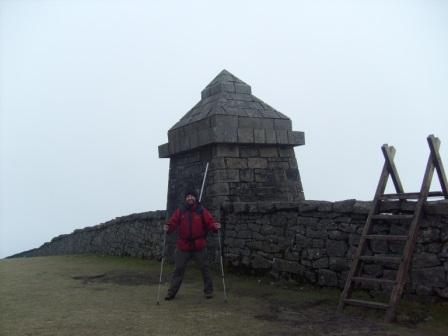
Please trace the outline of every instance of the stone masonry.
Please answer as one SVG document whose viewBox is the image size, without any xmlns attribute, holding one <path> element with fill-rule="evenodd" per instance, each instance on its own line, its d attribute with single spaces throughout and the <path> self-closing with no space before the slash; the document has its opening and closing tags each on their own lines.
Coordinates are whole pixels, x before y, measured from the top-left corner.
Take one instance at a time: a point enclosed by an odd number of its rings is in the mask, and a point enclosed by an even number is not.
<svg viewBox="0 0 448 336">
<path fill-rule="evenodd" d="M 159 157 L 170 158 L 170 165 L 167 207 L 168 213 L 172 213 L 182 200 L 185 190 L 193 188 L 199 191 L 206 163 L 210 163 L 205 190 L 204 203 L 219 219 L 221 207 L 224 203 L 261 200 L 272 201 L 298 201 L 303 199 L 303 191 L 293 147 L 304 144 L 304 133 L 293 131 L 290 119 L 251 94 L 251 87 L 228 72 L 224 70 L 201 92 L 202 99 L 177 123 L 168 132 L 168 143 L 159 146 Z"/>
<path fill-rule="evenodd" d="M 343 288 L 371 203 L 350 200 L 340 202 L 310 201 L 277 204 L 268 202 L 236 203 L 230 208 L 226 209 L 225 233 L 226 259 L 231 265 L 256 273 L 269 273 L 277 277 L 299 282 L 311 283 L 322 286 Z M 413 257 L 412 267 L 406 293 L 424 296 L 439 296 L 448 299 L 448 201 L 427 203 L 420 229 L 419 236 Z M 397 264 L 364 262 L 361 273 L 370 277 L 384 277 L 394 279 L 397 269 Z M 379 254 L 402 254 L 404 242 L 374 241 L 365 253 L 372 255 Z M 405 234 L 409 223 L 398 221 L 392 224 L 379 221 L 374 227 L 373 234 Z M 412 213 L 414 205 L 395 202 L 388 202 L 380 209 L 385 211 L 396 210 Z M 363 284 L 363 288 L 375 295 L 388 289 L 377 284 Z"/>
<path fill-rule="evenodd" d="M 343 287 L 371 202 L 348 200 L 339 202 L 313 201 L 303 201 L 295 203 L 249 202 L 236 202 L 223 208 L 224 260 L 228 265 L 245 272 L 256 274 L 269 274 L 280 279 L 286 279 L 299 283 L 310 283 L 325 287 Z M 99 225 L 75 231 L 71 234 L 59 236 L 39 248 L 18 254 L 12 257 L 89 253 L 97 253 L 121 256 L 130 256 L 160 259 L 163 239 L 162 227 L 166 215 L 166 211 L 154 211 L 121 217 Z M 426 297 L 438 297 L 448 299 L 448 201 L 427 203 L 425 210 L 415 251 L 406 293 Z M 397 267 L 392 264 L 382 264 L 364 263 L 363 272 L 373 277 L 385 275 L 392 278 Z M 379 242 L 370 246 L 370 253 L 399 253 L 402 246 L 398 244 Z M 404 229 L 401 222 L 390 225 L 379 225 L 376 229 L 379 234 L 391 229 L 395 234 Z M 364 286 L 373 295 L 380 293 L 385 288 Z M 215 258 L 216 247 L 210 244 L 209 249 L 211 259 Z M 390 209 L 404 207 L 398 203 L 392 203 L 384 205 Z M 216 236 L 211 234 L 208 239 L 216 241 Z"/>
</svg>

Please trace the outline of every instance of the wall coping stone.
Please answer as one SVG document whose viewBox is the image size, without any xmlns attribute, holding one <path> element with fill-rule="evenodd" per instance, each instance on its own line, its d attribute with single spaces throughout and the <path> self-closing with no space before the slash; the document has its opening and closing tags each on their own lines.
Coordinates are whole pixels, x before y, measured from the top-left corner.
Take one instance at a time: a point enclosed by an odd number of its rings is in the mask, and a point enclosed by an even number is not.
<svg viewBox="0 0 448 336">
<path fill-rule="evenodd" d="M 333 202 L 327 201 L 307 200 L 296 202 L 235 202 L 225 205 L 225 209 L 238 213 L 264 213 L 280 211 L 298 211 L 298 213 L 323 212 L 352 213 L 367 215 L 370 210 L 372 201 L 359 201 L 352 198 L 347 200 Z M 433 215 L 448 215 L 448 200 L 441 200 L 439 201 L 428 201 L 424 207 L 424 212 Z M 415 203 L 408 203 L 397 201 L 387 201 L 381 209 L 409 211 L 413 211 Z"/>
</svg>

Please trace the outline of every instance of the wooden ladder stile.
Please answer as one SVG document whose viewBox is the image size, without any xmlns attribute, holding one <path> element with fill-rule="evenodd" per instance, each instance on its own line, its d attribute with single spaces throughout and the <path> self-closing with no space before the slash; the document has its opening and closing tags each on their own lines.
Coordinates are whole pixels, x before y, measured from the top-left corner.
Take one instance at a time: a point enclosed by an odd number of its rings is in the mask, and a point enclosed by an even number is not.
<svg viewBox="0 0 448 336">
<path fill-rule="evenodd" d="M 395 318 L 396 310 L 403 292 L 412 259 L 412 254 L 417 238 L 419 226 L 423 211 L 423 207 L 428 197 L 443 197 L 448 200 L 448 185 L 442 162 L 439 154 L 440 140 L 431 134 L 427 139 L 430 150 L 430 154 L 423 179 L 420 192 L 416 193 L 405 193 L 394 162 L 395 150 L 392 146 L 383 145 L 382 150 L 385 160 L 373 201 L 362 232 L 344 288 L 341 295 L 337 311 L 342 311 L 345 305 L 353 305 L 386 310 L 385 321 L 392 322 Z M 354 282 L 369 282 L 392 285 L 392 289 L 388 303 L 360 300 L 351 298 Z M 363 261 L 377 262 L 375 261 L 391 262 L 399 264 L 395 280 L 361 276 L 362 266 Z M 402 255 L 363 255 L 366 249 L 367 242 L 372 240 L 399 241 L 405 242 L 404 250 Z M 372 234 L 373 224 L 375 220 L 387 221 L 392 220 L 410 220 L 408 235 L 376 234 Z M 409 199 L 416 200 L 413 214 L 385 214 L 379 213 L 382 201 L 393 200 L 403 201 Z M 429 192 L 434 171 L 436 170 L 442 190 L 441 192 Z M 389 175 L 393 182 L 397 194 L 384 194 Z"/>
</svg>

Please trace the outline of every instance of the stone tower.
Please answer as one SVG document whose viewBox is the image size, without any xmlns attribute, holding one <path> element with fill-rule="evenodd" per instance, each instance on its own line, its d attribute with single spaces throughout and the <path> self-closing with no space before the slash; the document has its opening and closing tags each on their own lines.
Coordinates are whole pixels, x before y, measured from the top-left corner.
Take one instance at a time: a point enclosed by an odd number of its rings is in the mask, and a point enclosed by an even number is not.
<svg viewBox="0 0 448 336">
<path fill-rule="evenodd" d="M 219 209 L 224 203 L 265 201 L 274 202 L 293 202 L 305 199 L 293 147 L 304 144 L 304 132 L 292 131 L 291 119 L 252 95 L 251 87 L 224 69 L 201 93 L 201 100 L 168 131 L 168 143 L 159 146 L 159 158 L 170 158 L 170 163 L 167 206 L 169 215 L 181 203 L 185 189 L 194 188 L 199 193 L 206 164 L 210 163 L 203 198 L 204 205 L 219 217 Z"/>
</svg>

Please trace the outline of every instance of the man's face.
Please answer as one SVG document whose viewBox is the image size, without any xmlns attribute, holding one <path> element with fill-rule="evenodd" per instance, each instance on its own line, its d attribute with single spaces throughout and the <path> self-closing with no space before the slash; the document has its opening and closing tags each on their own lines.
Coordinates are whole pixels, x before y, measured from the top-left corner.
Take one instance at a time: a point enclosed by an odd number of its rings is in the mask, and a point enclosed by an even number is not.
<svg viewBox="0 0 448 336">
<path fill-rule="evenodd" d="M 196 200 L 196 198 L 192 195 L 187 195 L 186 198 L 186 203 L 189 205 L 194 205 L 194 204 Z"/>
</svg>

